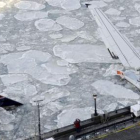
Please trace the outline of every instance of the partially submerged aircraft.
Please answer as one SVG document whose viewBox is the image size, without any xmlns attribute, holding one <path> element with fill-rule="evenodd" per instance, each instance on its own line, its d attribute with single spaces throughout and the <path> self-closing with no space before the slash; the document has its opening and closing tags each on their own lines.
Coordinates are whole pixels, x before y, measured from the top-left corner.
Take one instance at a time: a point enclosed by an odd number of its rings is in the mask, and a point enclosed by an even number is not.
<svg viewBox="0 0 140 140">
<path fill-rule="evenodd" d="M 121 78 L 125 78 L 127 80 L 139 89 L 140 89 L 140 75 L 138 75 L 138 70 L 140 73 L 140 55 L 132 44 L 128 39 L 126 36 L 122 35 L 119 31 L 111 22 L 105 14 L 99 9 L 94 7 L 94 5 L 90 4 L 86 4 L 96 21 L 99 27 L 99 30 L 102 38 L 110 54 L 113 59 L 119 59 L 123 65 L 127 70 L 124 72 L 118 70 L 115 74 L 121 76 Z"/>
</svg>

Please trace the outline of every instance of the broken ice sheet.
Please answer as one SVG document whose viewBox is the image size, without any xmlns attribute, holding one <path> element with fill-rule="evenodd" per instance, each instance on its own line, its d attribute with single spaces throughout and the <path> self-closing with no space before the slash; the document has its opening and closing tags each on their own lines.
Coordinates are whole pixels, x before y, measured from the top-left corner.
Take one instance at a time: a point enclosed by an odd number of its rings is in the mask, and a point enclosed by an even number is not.
<svg viewBox="0 0 140 140">
<path fill-rule="evenodd" d="M 91 85 L 98 91 L 99 94 L 103 95 L 107 95 L 114 96 L 116 98 L 120 98 L 129 99 L 138 100 L 140 96 L 136 93 L 129 89 L 124 88 L 123 86 L 117 85 L 109 81 L 105 80 L 99 80 L 95 82 Z"/>
</svg>

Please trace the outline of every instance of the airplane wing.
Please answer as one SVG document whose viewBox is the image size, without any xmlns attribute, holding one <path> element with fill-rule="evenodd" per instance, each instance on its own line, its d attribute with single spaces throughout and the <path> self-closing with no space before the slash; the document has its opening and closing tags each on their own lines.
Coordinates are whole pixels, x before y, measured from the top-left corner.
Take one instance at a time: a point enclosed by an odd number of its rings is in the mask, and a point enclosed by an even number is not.
<svg viewBox="0 0 140 140">
<path fill-rule="evenodd" d="M 138 54 L 135 48 L 132 44 L 125 36 L 121 34 L 118 30 L 111 22 L 108 18 L 100 9 L 96 8 L 92 5 L 88 5 L 88 7 L 90 11 L 94 17 L 99 27 L 102 38 L 108 50 L 112 57 L 117 58 L 118 55 L 118 57 L 124 66 L 128 68 L 132 68 L 137 70 L 140 69 L 140 54 Z"/>
</svg>

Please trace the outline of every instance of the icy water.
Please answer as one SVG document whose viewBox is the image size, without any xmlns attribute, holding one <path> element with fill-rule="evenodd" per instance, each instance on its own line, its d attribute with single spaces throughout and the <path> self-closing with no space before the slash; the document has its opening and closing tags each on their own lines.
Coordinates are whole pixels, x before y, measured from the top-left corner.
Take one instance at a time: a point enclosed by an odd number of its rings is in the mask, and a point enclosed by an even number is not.
<svg viewBox="0 0 140 140">
<path fill-rule="evenodd" d="M 140 92 L 134 86 L 114 75 L 116 70 L 123 70 L 123 68 L 119 61 L 112 60 L 98 32 L 98 28 L 96 23 L 89 11 L 84 5 L 85 0 L 32 0 L 28 1 L 12 0 L 0 0 L 0 94 L 18 101 L 24 103 L 24 106 L 19 107 L 17 110 L 8 112 L 1 108 L 0 109 L 0 139 L 9 140 L 22 140 L 32 135 L 37 134 L 37 111 L 34 101 L 38 99 L 43 99 L 41 106 L 41 125 L 42 133 L 60 127 L 70 124 L 72 124 L 76 117 L 82 120 L 89 118 L 94 111 L 94 103 L 92 95 L 98 94 L 97 103 L 98 112 L 101 113 L 110 111 L 130 105 L 135 104 L 139 99 Z M 139 51 L 140 34 L 140 0 L 108 0 L 92 1 L 88 0 L 88 1 L 101 8 L 121 32 L 126 35 Z"/>
</svg>

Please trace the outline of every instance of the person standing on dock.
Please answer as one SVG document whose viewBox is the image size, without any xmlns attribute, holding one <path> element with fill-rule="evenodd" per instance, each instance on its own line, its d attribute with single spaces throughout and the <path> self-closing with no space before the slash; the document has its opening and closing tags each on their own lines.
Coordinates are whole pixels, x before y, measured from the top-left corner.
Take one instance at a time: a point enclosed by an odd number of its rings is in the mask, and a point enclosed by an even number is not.
<svg viewBox="0 0 140 140">
<path fill-rule="evenodd" d="M 78 134 L 81 130 L 80 119 L 76 119 L 74 123 L 74 125 L 76 129 L 76 130 Z"/>
</svg>

